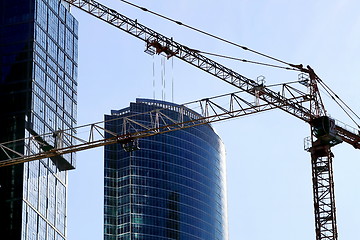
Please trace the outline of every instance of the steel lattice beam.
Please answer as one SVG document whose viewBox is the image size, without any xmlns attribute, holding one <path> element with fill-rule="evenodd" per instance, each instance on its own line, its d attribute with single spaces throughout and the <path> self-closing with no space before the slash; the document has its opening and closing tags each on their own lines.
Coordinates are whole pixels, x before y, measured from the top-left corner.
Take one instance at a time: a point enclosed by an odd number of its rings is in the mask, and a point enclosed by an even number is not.
<svg viewBox="0 0 360 240">
<path fill-rule="evenodd" d="M 0 144 L 0 150 L 7 158 L 0 161 L 0 167 L 41 159 L 46 158 L 51 158 L 70 153 L 116 143 L 122 143 L 136 139 L 178 130 L 200 125 L 216 122 L 229 119 L 262 112 L 277 108 L 277 106 L 263 102 L 256 103 L 247 101 L 240 96 L 245 92 L 237 92 L 195 101 L 174 107 L 179 113 L 185 114 L 190 107 L 194 109 L 200 109 L 202 114 L 198 114 L 193 111 L 188 120 L 184 121 L 185 118 L 180 114 L 179 119 L 173 119 L 166 115 L 167 108 L 157 109 L 143 114 L 148 114 L 150 119 L 153 119 L 150 125 L 144 125 L 134 119 L 138 115 L 122 117 L 124 129 L 121 133 L 113 133 L 109 132 L 102 126 L 103 122 L 81 126 L 72 129 L 68 129 L 46 134 Z M 12 147 L 25 142 L 29 143 L 25 146 L 33 146 L 26 150 L 24 154 L 12 150 Z M 297 101 L 302 102 L 310 101 L 308 97 L 299 96 L 292 98 Z M 110 133 L 113 137 L 109 138 L 105 138 L 103 131 Z M 82 137 L 72 135 L 75 132 L 84 134 Z M 37 151 L 32 150 L 37 148 Z"/>
<path fill-rule="evenodd" d="M 281 94 L 238 73 L 222 65 L 192 49 L 174 41 L 172 38 L 169 38 L 121 14 L 116 11 L 105 6 L 93 0 L 63 0 L 66 2 L 110 24 L 143 41 L 147 44 L 147 49 L 152 49 L 153 52 L 166 54 L 168 58 L 174 56 L 212 75 L 254 96 L 256 91 L 258 91 L 258 97 L 262 100 L 306 122 L 308 122 L 315 117 L 318 113 L 316 109 L 312 111 L 310 107 L 304 107 L 302 98 L 292 98 L 293 92 L 297 95 L 302 94 L 304 98 L 310 96 L 295 88 L 288 88 L 289 94 L 287 95 Z M 352 145 L 357 148 L 360 148 L 360 136 L 356 129 L 349 129 L 338 126 L 336 127 L 344 141 Z M 311 75 L 313 72 L 303 69 L 307 73 L 304 75 Z"/>
<path fill-rule="evenodd" d="M 330 149 L 330 146 L 325 146 L 319 145 L 315 142 L 311 149 L 312 165 L 313 191 L 314 205 L 315 220 L 316 240 L 338 240 L 336 218 L 336 213 L 334 191 L 333 172 L 332 163 L 333 155 Z"/>
<path fill-rule="evenodd" d="M 65 0 L 65 1 L 82 10 L 118 28 L 146 42 L 148 48 L 153 48 L 153 51 L 157 53 L 163 53 L 170 57 L 174 56 L 210 74 L 254 96 L 255 87 L 261 90 L 260 98 L 270 104 L 272 104 L 281 109 L 305 121 L 310 121 L 311 112 L 298 101 L 289 99 L 268 88 L 265 87 L 255 81 L 248 78 L 218 63 L 211 59 L 206 57 L 194 50 L 176 42 L 174 40 L 156 32 L 149 28 L 97 2 L 92 0 Z"/>
<path fill-rule="evenodd" d="M 226 67 L 202 55 L 197 51 L 182 45 L 140 24 L 135 20 L 130 19 L 123 15 L 93 0 L 63 0 L 66 2 L 130 34 L 146 43 L 146 52 L 164 54 L 169 58 L 174 56 L 224 81 L 257 98 L 258 102 L 254 105 L 249 105 L 238 110 L 221 108 L 223 107 L 210 101 L 204 102 L 203 108 L 206 117 L 201 117 L 185 122 L 178 122 L 163 115 L 159 111 L 155 114 L 157 119 L 154 123 L 159 124 L 149 127 L 140 125 L 130 119 L 124 119 L 129 127 L 122 136 L 117 134 L 113 137 L 108 139 L 93 140 L 95 129 L 102 129 L 96 125 L 91 125 L 92 130 L 88 141 L 81 140 L 81 144 L 63 148 L 54 148 L 46 153 L 42 152 L 38 153 L 33 156 L 20 156 L 12 158 L 15 153 L 8 147 L 2 144 L 0 147 L 6 156 L 10 157 L 9 164 L 16 162 L 24 162 L 59 155 L 114 143 L 122 142 L 136 138 L 144 137 L 185 128 L 210 122 L 220 121 L 226 119 L 278 108 L 310 124 L 313 119 L 326 114 L 315 81 L 316 75 L 311 68 L 299 69 L 311 78 L 310 87 L 310 96 L 294 88 L 285 88 L 290 93 L 286 94 L 277 92 Z M 317 240 L 337 240 L 337 236 L 334 193 L 332 171 L 332 158 L 330 146 L 313 145 L 311 149 L 312 157 L 312 165 L 316 234 Z M 358 130 L 336 125 L 335 128 L 339 137 L 356 148 L 360 149 L 360 135 Z M 303 102 L 311 100 L 309 107 L 304 107 Z M 133 132 L 130 128 L 143 130 Z M 215 115 L 207 115 L 211 112 Z M 69 138 L 77 138 L 70 135 Z M 33 144 L 41 144 L 40 141 Z"/>
</svg>

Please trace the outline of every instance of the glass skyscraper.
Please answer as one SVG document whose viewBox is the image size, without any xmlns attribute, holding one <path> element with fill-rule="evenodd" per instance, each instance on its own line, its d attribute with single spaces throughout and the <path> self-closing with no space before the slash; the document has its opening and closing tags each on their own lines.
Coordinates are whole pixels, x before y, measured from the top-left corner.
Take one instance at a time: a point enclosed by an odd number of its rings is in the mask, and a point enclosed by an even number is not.
<svg viewBox="0 0 360 240">
<path fill-rule="evenodd" d="M 139 139 L 138 144 L 133 142 L 105 146 L 104 159 L 105 163 L 104 232 L 104 240 L 168 240 L 172 239 L 183 240 L 228 240 L 227 225 L 226 180 L 225 153 L 223 143 L 209 124 L 198 126 Z M 181 119 L 185 121 L 200 115 L 191 110 L 175 104 L 162 101 L 143 99 L 137 99 L 135 103 L 130 103 L 130 107 L 119 110 L 112 110 L 110 115 L 105 115 L 105 129 L 119 135 L 126 134 L 123 117 L 127 117 L 144 125 L 157 121 L 151 114 L 140 114 L 161 108 L 166 108 L 161 112 L 171 119 Z M 159 120 L 159 126 L 163 125 Z M 140 126 L 138 130 L 143 130 Z"/>
<path fill-rule="evenodd" d="M 78 23 L 70 13 L 68 7 L 64 5 L 58 0 L 0 0 L 0 142 L 15 140 L 74 127 L 76 123 L 77 75 L 77 43 Z M 75 159 L 72 153 L 65 156 L 52 159 L 46 159 L 0 168 L 0 238 L 6 240 L 28 239 L 39 240 L 66 240 L 66 222 L 67 176 L 66 170 L 75 168 Z M 19 144 L 12 146 L 17 151 L 25 154 L 38 151 L 39 146 L 24 140 Z M 54 141 L 46 142 L 48 148 L 54 145 Z M 6 157 L 3 153 L 0 153 L 0 160 Z M 71 144 L 71 140 L 63 144 Z"/>
</svg>

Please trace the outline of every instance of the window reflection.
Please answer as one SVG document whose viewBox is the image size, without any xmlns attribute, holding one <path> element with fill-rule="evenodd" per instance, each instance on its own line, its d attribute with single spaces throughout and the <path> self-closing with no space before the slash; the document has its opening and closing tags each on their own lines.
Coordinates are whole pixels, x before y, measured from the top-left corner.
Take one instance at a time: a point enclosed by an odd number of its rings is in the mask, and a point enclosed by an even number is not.
<svg viewBox="0 0 360 240">
<path fill-rule="evenodd" d="M 105 211 L 104 222 L 105 240 L 114 239 L 127 239 L 129 236 L 150 239 L 226 239 L 227 235 L 224 181 L 225 168 L 224 149 L 219 138 L 209 126 L 201 126 L 140 139 L 139 143 L 141 150 L 126 153 L 120 146 L 109 146 L 105 148 Z M 129 115 L 139 112 L 146 112 L 158 107 L 164 107 L 167 103 L 161 102 L 155 106 L 143 100 L 139 100 L 139 102 L 130 104 L 130 112 L 126 110 L 112 111 L 113 115 L 106 115 L 104 119 L 118 118 L 122 111 Z M 121 133 L 122 127 L 122 121 L 108 123 L 107 127 L 110 131 Z M 175 105 L 171 110 L 164 111 L 173 119 L 177 119 L 179 114 Z M 144 115 L 138 115 L 137 120 L 145 124 L 150 120 Z M 127 223 L 131 223 L 130 228 L 125 227 Z"/>
</svg>

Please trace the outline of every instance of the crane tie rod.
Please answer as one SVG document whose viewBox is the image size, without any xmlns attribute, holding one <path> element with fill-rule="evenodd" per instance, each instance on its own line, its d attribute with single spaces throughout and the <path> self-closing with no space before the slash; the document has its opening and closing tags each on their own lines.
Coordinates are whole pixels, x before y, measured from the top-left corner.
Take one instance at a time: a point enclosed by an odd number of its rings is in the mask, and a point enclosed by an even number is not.
<svg viewBox="0 0 360 240">
<path fill-rule="evenodd" d="M 256 64 L 259 65 L 271 67 L 283 69 L 288 70 L 297 71 L 301 71 L 300 69 L 293 67 L 285 67 L 277 65 L 264 63 L 260 62 L 253 61 L 239 58 L 228 56 L 218 54 L 214 53 L 206 52 L 198 50 L 193 50 L 207 55 L 209 55 L 224 58 L 234 60 L 243 62 Z"/>
<path fill-rule="evenodd" d="M 211 37 L 229 44 L 243 49 L 244 50 L 249 51 L 253 53 L 278 62 L 288 65 L 293 68 L 297 68 L 295 67 L 299 65 L 294 65 L 266 54 L 256 51 L 247 47 L 233 42 L 217 36 L 213 34 L 206 32 L 202 30 L 183 23 L 166 16 L 150 10 L 125 0 L 118 0 L 120 1 L 127 4 L 142 10 L 143 11 L 147 12 L 167 20 L 195 31 L 200 33 Z M 269 66 L 271 66 L 270 63 Z"/>
<path fill-rule="evenodd" d="M 344 102 L 330 87 L 326 85 L 324 81 L 318 77 L 319 78 L 317 78 L 319 82 L 323 87 L 324 89 L 329 95 L 344 112 L 357 126 L 360 130 L 360 125 L 350 114 L 350 113 L 346 110 L 347 109 L 356 117 L 359 119 L 360 119 L 360 117 Z M 338 102 L 340 101 L 344 106 L 343 106 Z"/>
<path fill-rule="evenodd" d="M 359 129 L 360 127 L 360 126 L 345 108 L 345 107 L 355 116 L 359 119 L 360 119 L 360 118 L 344 101 L 327 85 L 325 83 L 314 71 L 308 64 L 307 69 L 304 68 L 302 64 L 299 65 L 293 65 L 293 67 L 297 68 L 301 71 L 307 73 L 315 79 L 324 89 L 335 102 L 344 112 L 353 122 Z M 340 101 L 343 105 L 342 105 L 338 102 Z M 337 100 L 336 99 L 336 98 L 340 100 L 339 101 Z"/>
</svg>

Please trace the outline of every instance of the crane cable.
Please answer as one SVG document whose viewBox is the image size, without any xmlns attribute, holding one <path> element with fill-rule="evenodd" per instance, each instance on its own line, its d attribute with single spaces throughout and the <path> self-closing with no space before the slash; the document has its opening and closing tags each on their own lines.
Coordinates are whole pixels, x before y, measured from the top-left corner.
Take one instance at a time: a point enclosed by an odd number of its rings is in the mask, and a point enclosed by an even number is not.
<svg viewBox="0 0 360 240">
<path fill-rule="evenodd" d="M 335 97 L 340 100 L 341 103 L 344 104 L 345 107 L 349 110 L 360 120 L 360 117 L 345 103 L 335 92 L 320 79 L 318 80 L 320 80 L 320 84 L 323 85 L 324 88 L 329 89 L 329 90 L 334 96 Z"/>
<path fill-rule="evenodd" d="M 135 4 L 125 0 L 118 0 L 120 1 L 127 4 L 157 16 L 185 27 L 200 33 L 211 37 L 227 43 L 237 47 L 242 48 L 242 49 L 264 57 L 282 63 L 291 67 L 296 67 L 296 65 L 289 63 L 271 56 L 254 50 L 242 45 L 233 42 L 217 36 L 199 29 L 183 23 L 161 14 L 157 13 L 146 8 Z"/>
<path fill-rule="evenodd" d="M 360 117 L 344 102 L 330 87 L 325 84 L 323 80 L 318 77 L 317 76 L 318 81 L 323 88 L 329 95 L 337 104 L 352 121 L 356 124 L 358 128 L 360 128 L 360 124 L 357 122 L 355 120 L 350 114 L 347 110 L 349 110 L 356 118 L 360 120 Z M 343 105 L 340 104 L 342 103 Z M 346 110 L 345 108 L 346 106 Z"/>
<path fill-rule="evenodd" d="M 275 65 L 257 62 L 245 60 L 246 59 L 241 59 L 215 54 L 199 51 L 202 53 L 215 56 L 251 63 L 267 66 L 289 70 L 302 71 L 302 65 L 295 65 L 279 59 L 263 53 L 257 51 L 244 46 L 225 39 L 191 26 L 178 21 L 171 18 L 135 4 L 125 0 L 118 0 L 124 3 L 132 6 L 154 15 L 175 23 L 200 33 L 211 37 L 229 44 L 238 47 L 242 49 L 272 60 L 290 66 L 291 68 L 287 67 L 283 67 Z M 342 104 L 349 110 L 360 120 L 360 117 L 341 99 L 318 77 L 320 83 L 332 98 L 356 125 L 360 128 L 360 126 L 339 102 L 335 98 L 339 99 Z"/>
<path fill-rule="evenodd" d="M 201 51 L 196 50 L 200 53 L 213 56 L 229 59 L 243 62 L 256 64 L 259 65 L 271 67 L 283 69 L 287 70 L 300 71 L 302 71 L 298 68 L 292 67 L 285 67 L 277 65 L 269 64 L 261 62 L 252 61 L 244 59 L 234 57 L 213 53 Z"/>
</svg>

